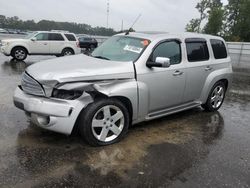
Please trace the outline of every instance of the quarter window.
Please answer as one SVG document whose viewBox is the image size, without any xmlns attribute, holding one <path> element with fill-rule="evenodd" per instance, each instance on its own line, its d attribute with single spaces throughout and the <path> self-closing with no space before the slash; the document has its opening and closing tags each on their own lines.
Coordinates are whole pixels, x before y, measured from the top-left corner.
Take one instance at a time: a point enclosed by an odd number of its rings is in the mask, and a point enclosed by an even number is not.
<svg viewBox="0 0 250 188">
<path fill-rule="evenodd" d="M 74 35 L 70 34 L 65 34 L 66 38 L 70 41 L 76 41 L 76 37 L 75 39 Z"/>
<path fill-rule="evenodd" d="M 64 39 L 62 35 L 58 33 L 50 33 L 49 36 L 49 40 L 58 41 L 64 41 Z"/>
<path fill-rule="evenodd" d="M 41 41 L 48 40 L 48 33 L 40 33 L 35 36 L 35 38 L 38 40 L 36 41 Z"/>
<path fill-rule="evenodd" d="M 213 51 L 215 59 L 220 59 L 227 58 L 227 52 L 224 42 L 220 40 L 212 39 L 211 38 L 210 42 L 212 46 Z"/>
<path fill-rule="evenodd" d="M 170 59 L 170 63 L 173 65 L 174 64 L 179 64 L 181 61 L 181 50 L 180 43 L 177 41 L 167 41 L 169 42 L 164 42 L 158 45 L 155 49 L 151 57 L 151 61 L 155 62 L 157 57 L 165 57 Z"/>
<path fill-rule="evenodd" d="M 196 40 L 188 39 L 186 41 L 187 54 L 189 63 L 190 62 L 194 62 L 203 61 L 209 60 L 209 53 L 206 41 L 203 39 L 199 40 L 195 39 Z"/>
</svg>

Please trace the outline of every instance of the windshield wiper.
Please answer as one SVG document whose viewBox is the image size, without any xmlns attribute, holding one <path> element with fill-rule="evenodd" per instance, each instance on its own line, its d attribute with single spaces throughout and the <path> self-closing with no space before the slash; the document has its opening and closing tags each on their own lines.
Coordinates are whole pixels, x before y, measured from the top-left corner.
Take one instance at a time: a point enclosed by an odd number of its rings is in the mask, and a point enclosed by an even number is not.
<svg viewBox="0 0 250 188">
<path fill-rule="evenodd" d="M 109 58 L 102 56 L 92 56 L 92 57 L 106 60 L 111 60 Z"/>
</svg>

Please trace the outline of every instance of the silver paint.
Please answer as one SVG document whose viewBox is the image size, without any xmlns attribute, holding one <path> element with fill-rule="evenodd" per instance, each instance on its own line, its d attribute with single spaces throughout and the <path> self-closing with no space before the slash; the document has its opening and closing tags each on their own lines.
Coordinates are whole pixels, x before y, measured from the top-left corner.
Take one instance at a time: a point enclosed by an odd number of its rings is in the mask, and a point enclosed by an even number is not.
<svg viewBox="0 0 250 188">
<path fill-rule="evenodd" d="M 216 82 L 223 79 L 228 81 L 230 88 L 232 69 L 230 57 L 220 60 L 215 60 L 210 44 L 210 39 L 219 39 L 225 41 L 219 37 L 189 33 L 172 35 L 170 34 L 162 34 L 152 35 L 136 33 L 130 33 L 130 36 L 142 38 L 152 41 L 140 57 L 136 62 L 118 62 L 99 59 L 83 55 L 77 55 L 48 60 L 33 65 L 27 68 L 27 72 L 34 78 L 43 85 L 47 98 L 42 98 L 35 96 L 26 95 L 22 91 L 17 89 L 14 98 L 15 101 L 23 102 L 26 107 L 24 110 L 32 113 L 33 120 L 40 126 L 37 120 L 39 115 L 43 114 L 48 115 L 54 124 L 50 126 L 42 126 L 45 128 L 70 135 L 80 111 L 95 100 L 87 92 L 92 91 L 100 93 L 108 97 L 122 97 L 128 100 L 132 107 L 132 124 L 153 119 L 195 107 L 205 103 L 208 97 L 210 91 Z M 160 42 L 167 39 L 177 39 L 181 41 L 182 60 L 180 64 L 162 68 L 147 68 L 146 63 L 155 46 Z M 190 38 L 199 37 L 207 40 L 210 56 L 208 61 L 188 63 L 186 51 L 185 38 Z M 68 90 L 80 90 L 84 91 L 83 96 L 73 101 L 61 100 L 50 98 L 53 88 Z M 40 103 L 44 104 L 46 112 L 37 108 L 33 109 L 29 106 L 36 106 Z M 58 109 L 60 113 L 55 113 L 55 109 L 50 108 L 50 100 Z M 73 108 L 73 112 L 68 117 L 63 117 L 70 108 Z M 60 105 L 65 105 L 65 108 L 59 110 Z M 35 100 L 34 104 L 30 102 Z"/>
</svg>

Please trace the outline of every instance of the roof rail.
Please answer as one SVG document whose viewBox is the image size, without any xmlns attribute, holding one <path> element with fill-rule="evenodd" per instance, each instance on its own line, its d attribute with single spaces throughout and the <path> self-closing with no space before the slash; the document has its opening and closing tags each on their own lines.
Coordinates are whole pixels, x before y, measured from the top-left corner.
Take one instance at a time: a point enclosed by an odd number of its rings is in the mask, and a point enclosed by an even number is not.
<svg viewBox="0 0 250 188">
<path fill-rule="evenodd" d="M 51 32 L 58 32 L 65 33 L 69 33 L 69 31 L 63 30 L 51 30 Z"/>
<path fill-rule="evenodd" d="M 136 31 L 136 33 L 149 34 L 167 34 L 170 32 L 158 31 Z"/>
</svg>

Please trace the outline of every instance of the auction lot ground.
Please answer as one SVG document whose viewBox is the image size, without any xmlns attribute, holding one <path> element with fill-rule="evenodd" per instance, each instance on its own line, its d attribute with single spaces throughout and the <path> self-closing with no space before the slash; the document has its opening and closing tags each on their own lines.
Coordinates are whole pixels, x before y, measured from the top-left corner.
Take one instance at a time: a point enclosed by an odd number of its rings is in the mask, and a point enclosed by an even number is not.
<svg viewBox="0 0 250 188">
<path fill-rule="evenodd" d="M 250 187 L 250 73 L 235 73 L 232 90 L 227 95 L 226 101 L 219 112 L 208 113 L 199 108 L 176 114 L 157 120 L 141 124 L 131 128 L 126 138 L 119 143 L 106 147 L 91 147 L 84 143 L 79 136 L 66 136 L 40 129 L 31 123 L 23 112 L 14 107 L 12 100 L 13 93 L 16 87 L 20 82 L 21 73 L 30 65 L 44 59 L 55 58 L 51 56 L 44 57 L 40 56 L 28 57 L 27 62 L 16 62 L 0 54 L 0 187 L 122 187 Z"/>
</svg>

